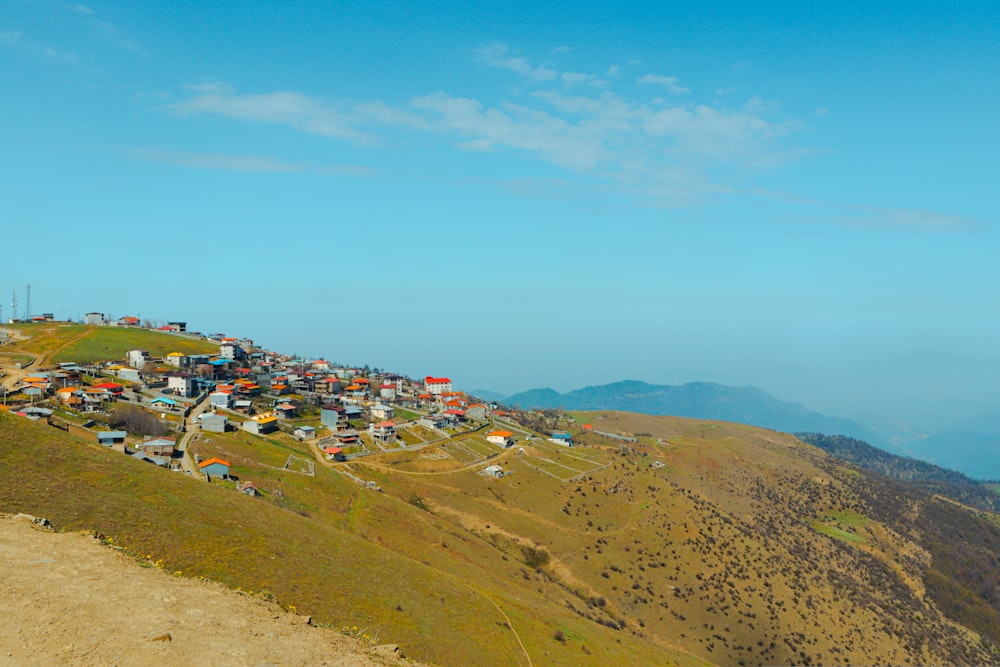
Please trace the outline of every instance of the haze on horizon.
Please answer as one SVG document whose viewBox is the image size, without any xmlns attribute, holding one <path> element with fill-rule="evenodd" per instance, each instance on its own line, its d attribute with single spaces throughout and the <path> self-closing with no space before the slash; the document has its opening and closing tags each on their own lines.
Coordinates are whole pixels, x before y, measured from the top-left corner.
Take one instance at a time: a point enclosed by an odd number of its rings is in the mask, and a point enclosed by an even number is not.
<svg viewBox="0 0 1000 667">
<path fill-rule="evenodd" d="M 4 318 L 10 317 L 10 293 L 31 282 L 33 310 L 75 319 L 90 310 L 188 321 L 197 329 L 247 335 L 274 349 L 420 374 L 450 375 L 460 386 L 510 393 L 546 385 L 562 391 L 629 378 L 672 385 L 697 380 L 755 386 L 818 410 L 893 409 L 942 401 L 999 409 L 997 335 L 1000 328 L 996 168 L 1000 22 L 989 3 L 907 3 L 816 8 L 790 3 L 631 7 L 605 1 L 467 5 L 459 14 L 447 3 L 334 3 L 319 7 L 264 2 L 246 6 L 186 2 L 150 5 L 13 1 L 0 8 L 0 163 L 3 245 L 0 292 Z"/>
</svg>

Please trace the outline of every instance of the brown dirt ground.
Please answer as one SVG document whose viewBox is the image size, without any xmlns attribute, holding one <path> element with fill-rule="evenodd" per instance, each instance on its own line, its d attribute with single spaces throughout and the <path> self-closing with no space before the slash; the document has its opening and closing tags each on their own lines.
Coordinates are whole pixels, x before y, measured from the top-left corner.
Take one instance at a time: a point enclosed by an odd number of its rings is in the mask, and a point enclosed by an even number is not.
<svg viewBox="0 0 1000 667">
<path fill-rule="evenodd" d="M 311 627 L 307 618 L 285 611 L 274 604 L 229 590 L 217 584 L 178 577 L 139 564 L 84 533 L 57 533 L 36 526 L 25 516 L 0 515 L 0 665 L 210 665 L 214 667 L 266 665 L 315 665 L 372 667 L 390 665 L 412 665 L 390 646 L 374 647 L 332 629 Z"/>
</svg>

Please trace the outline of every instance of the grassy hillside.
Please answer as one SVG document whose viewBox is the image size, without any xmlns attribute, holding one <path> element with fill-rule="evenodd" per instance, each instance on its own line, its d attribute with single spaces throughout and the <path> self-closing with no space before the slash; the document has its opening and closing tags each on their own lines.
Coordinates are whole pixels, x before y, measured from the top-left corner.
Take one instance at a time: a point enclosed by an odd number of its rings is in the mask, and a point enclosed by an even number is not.
<svg viewBox="0 0 1000 667">
<path fill-rule="evenodd" d="M 477 437 L 335 465 L 315 458 L 308 446 L 282 436 L 260 438 L 241 433 L 202 434 L 193 451 L 230 459 L 235 476 L 256 482 L 264 497 L 245 498 L 223 484 L 205 484 L 75 440 L 52 428 L 0 414 L 0 510 L 45 514 L 61 528 L 97 529 L 136 553 L 164 560 L 164 567 L 271 594 L 322 622 L 367 628 L 385 641 L 397 641 L 416 658 L 445 665 L 710 664 L 996 664 L 992 646 L 1000 637 L 990 583 L 1000 579 L 991 555 L 1000 547 L 1000 530 L 987 518 L 861 471 L 789 436 L 736 424 L 602 412 L 577 415 L 600 431 L 634 434 L 638 441 L 623 450 L 621 441 L 571 427 L 585 446 L 568 449 L 534 437 L 502 452 Z M 492 480 L 477 473 L 489 462 L 501 465 L 508 475 Z M 300 473 L 307 459 L 315 462 L 315 475 Z M 354 480 L 373 482 L 380 490 L 366 489 Z"/>
<path fill-rule="evenodd" d="M 4 326 L 21 335 L 23 339 L 14 341 L 0 349 L 0 355 L 10 358 L 17 356 L 34 358 L 37 366 L 70 361 L 81 363 L 123 359 L 127 351 L 134 349 L 147 349 L 154 358 L 175 351 L 190 354 L 204 354 L 218 352 L 218 346 L 204 341 L 168 333 L 138 329 L 45 322 Z"/>
</svg>

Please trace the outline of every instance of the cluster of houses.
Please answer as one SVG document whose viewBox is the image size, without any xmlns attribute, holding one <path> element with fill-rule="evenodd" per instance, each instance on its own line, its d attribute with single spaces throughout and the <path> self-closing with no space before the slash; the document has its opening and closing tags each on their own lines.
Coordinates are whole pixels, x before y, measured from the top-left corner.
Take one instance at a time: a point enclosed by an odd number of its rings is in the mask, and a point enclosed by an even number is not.
<svg viewBox="0 0 1000 667">
<path fill-rule="evenodd" d="M 122 360 L 87 366 L 67 363 L 49 371 L 35 372 L 21 381 L 19 390 L 32 406 L 22 406 L 24 416 L 35 419 L 50 418 L 52 411 L 35 403 L 83 413 L 108 411 L 115 402 L 126 401 L 157 413 L 182 412 L 185 417 L 194 406 L 204 403 L 206 409 L 197 417 L 200 430 L 211 433 L 238 429 L 263 437 L 280 430 L 304 441 L 322 437 L 320 444 L 330 460 L 343 460 L 361 447 L 363 432 L 369 443 L 386 446 L 398 439 L 397 413 L 402 410 L 421 427 L 445 431 L 496 417 L 515 417 L 495 404 L 481 403 L 454 388 L 450 378 L 430 376 L 417 380 L 396 374 L 341 366 L 322 359 L 305 359 L 284 355 L 255 346 L 251 339 L 188 332 L 186 322 L 171 322 L 155 329 L 219 344 L 217 354 L 195 354 L 173 351 L 157 358 L 144 349 L 129 350 Z M 124 431 L 102 431 L 97 434 L 98 442 L 123 453 L 165 467 L 179 467 L 174 457 L 177 441 L 168 437 L 136 439 Z M 198 463 L 200 472 L 208 478 L 229 478 L 230 463 L 217 457 Z M 87 325 L 143 327 L 136 316 L 110 320 L 101 313 L 86 313 Z M 505 449 L 515 443 L 513 432 L 500 429 L 486 433 L 486 441 Z M 573 445 L 569 433 L 555 433 L 551 438 L 561 444 Z M 483 470 L 486 476 L 500 478 L 506 473 L 497 465 Z M 258 493 L 252 482 L 244 482 L 236 489 L 252 496 Z"/>
<path fill-rule="evenodd" d="M 210 408 L 198 417 L 202 431 L 223 432 L 237 428 L 262 436 L 281 429 L 304 441 L 327 435 L 342 450 L 359 445 L 360 429 L 365 429 L 372 440 L 384 444 L 397 440 L 396 410 L 411 410 L 420 413 L 419 424 L 430 429 L 453 429 L 470 419 L 485 420 L 498 406 L 475 402 L 454 388 L 450 378 L 429 376 L 417 381 L 394 373 L 374 373 L 364 369 L 342 367 L 323 359 L 300 359 L 256 347 L 251 339 L 188 332 L 186 322 L 171 322 L 155 329 L 218 343 L 217 354 L 187 354 L 176 350 L 157 358 L 144 349 L 129 350 L 121 361 L 85 366 L 67 362 L 52 370 L 33 373 L 20 382 L 21 397 L 32 403 L 50 401 L 67 410 L 79 412 L 107 412 L 115 402 L 123 400 L 163 413 L 187 410 L 205 400 Z M 127 316 L 113 320 L 98 312 L 87 313 L 84 322 L 91 325 L 143 328 L 139 317 Z M 302 418 L 304 406 L 310 406 L 311 419 Z M 312 420 L 318 408 L 319 424 Z"/>
</svg>

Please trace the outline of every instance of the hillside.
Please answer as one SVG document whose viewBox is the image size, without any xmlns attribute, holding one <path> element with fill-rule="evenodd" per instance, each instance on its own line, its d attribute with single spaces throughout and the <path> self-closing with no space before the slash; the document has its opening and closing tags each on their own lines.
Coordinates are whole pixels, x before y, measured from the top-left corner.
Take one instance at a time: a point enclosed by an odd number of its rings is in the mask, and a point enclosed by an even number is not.
<svg viewBox="0 0 1000 667">
<path fill-rule="evenodd" d="M 678 386 L 652 384 L 630 380 L 599 386 L 590 386 L 563 394 L 547 388 L 527 391 L 509 397 L 505 403 L 523 408 L 562 408 L 568 410 L 616 410 L 704 419 L 729 421 L 765 427 L 789 433 L 803 431 L 842 434 L 877 442 L 877 436 L 861 425 L 850 420 L 826 416 L 808 409 L 798 404 L 779 400 L 759 388 L 749 386 L 740 388 L 711 383 L 693 382 Z"/>
<path fill-rule="evenodd" d="M 310 627 L 308 618 L 283 610 L 272 603 L 210 583 L 173 576 L 160 570 L 154 561 L 126 558 L 112 546 L 103 545 L 89 533 L 56 533 L 36 527 L 24 516 L 0 516 L 0 546 L 6 566 L 0 570 L 5 610 L 4 623 L 0 625 L 3 664 L 154 664 L 166 667 L 210 664 L 222 667 L 264 664 L 370 667 L 414 664 L 400 659 L 391 646 L 374 647 L 368 636 L 354 637 L 337 629 Z"/>
<path fill-rule="evenodd" d="M 16 333 L 17 338 L 0 348 L 0 362 L 19 361 L 23 364 L 30 361 L 35 367 L 63 362 L 89 363 L 99 361 L 124 359 L 127 352 L 134 349 L 147 349 L 153 357 L 160 357 L 174 351 L 190 354 L 218 353 L 218 345 L 192 337 L 137 328 L 125 328 L 49 322 L 27 324 L 3 325 L 6 330 Z"/>
<path fill-rule="evenodd" d="M 999 659 L 1000 607 L 990 583 L 1000 579 L 994 555 L 1000 548 L 1000 530 L 990 518 L 846 464 L 787 435 L 736 424 L 607 412 L 573 415 L 603 433 L 649 433 L 630 445 L 566 423 L 584 447 L 566 448 L 520 432 L 516 447 L 492 453 L 478 436 L 336 464 L 317 459 L 314 477 L 279 469 L 288 454 L 311 456 L 307 444 L 229 434 L 204 437 L 196 446 L 203 456 L 228 456 L 238 477 L 257 481 L 265 497 L 248 499 L 222 484 L 207 484 L 116 455 L 41 424 L 0 414 L 0 510 L 47 515 L 60 529 L 96 529 L 135 554 L 148 554 L 166 568 L 270 595 L 323 623 L 367 627 L 384 642 L 398 642 L 408 656 L 440 664 L 554 664 L 991 664 Z M 509 473 L 497 480 L 476 474 L 489 461 Z M 381 491 L 357 485 L 352 477 L 373 482 Z"/>
<path fill-rule="evenodd" d="M 796 433 L 797 437 L 824 450 L 836 457 L 855 464 L 861 467 L 911 484 L 930 493 L 938 493 L 985 511 L 1000 512 L 1000 496 L 986 483 L 972 479 L 963 473 L 948 469 L 919 460 L 892 454 L 874 447 L 862 441 L 842 436 L 829 436 L 813 433 Z"/>
</svg>

